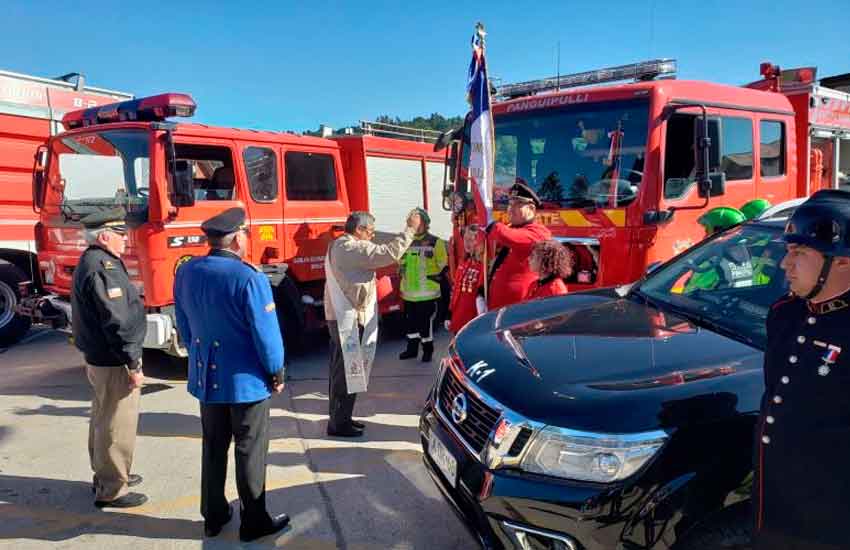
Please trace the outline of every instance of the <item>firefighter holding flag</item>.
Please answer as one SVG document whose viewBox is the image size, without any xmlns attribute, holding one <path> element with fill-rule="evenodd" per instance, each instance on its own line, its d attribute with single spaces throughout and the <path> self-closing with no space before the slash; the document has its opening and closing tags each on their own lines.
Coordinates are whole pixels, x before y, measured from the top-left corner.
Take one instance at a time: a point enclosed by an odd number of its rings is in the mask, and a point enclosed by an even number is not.
<svg viewBox="0 0 850 550">
<path fill-rule="evenodd" d="M 485 58 L 485 34 L 483 24 L 478 23 L 473 38 L 473 55 L 469 70 L 468 99 L 472 108 L 472 117 L 470 127 L 470 147 L 469 173 L 480 224 L 487 226 L 488 246 L 498 250 L 490 272 L 488 295 L 488 309 L 494 309 L 523 301 L 532 286 L 537 280 L 537 276 L 530 268 L 529 260 L 534 243 L 552 238 L 548 229 L 534 221 L 536 212 L 541 203 L 535 191 L 522 182 L 514 183 L 509 192 L 508 225 L 492 221 L 493 199 L 495 143 L 490 105 L 490 91 Z"/>
</svg>

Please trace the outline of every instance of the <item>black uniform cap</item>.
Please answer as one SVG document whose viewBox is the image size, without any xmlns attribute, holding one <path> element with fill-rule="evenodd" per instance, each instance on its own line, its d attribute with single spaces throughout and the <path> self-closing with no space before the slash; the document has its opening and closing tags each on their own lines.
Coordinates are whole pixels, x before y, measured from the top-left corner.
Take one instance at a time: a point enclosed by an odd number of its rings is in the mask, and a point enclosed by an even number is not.
<svg viewBox="0 0 850 550">
<path fill-rule="evenodd" d="M 244 209 L 238 207 L 234 207 L 226 210 L 206 220 L 201 226 L 202 231 L 209 237 L 222 237 L 236 232 L 243 228 L 246 216 Z"/>
<path fill-rule="evenodd" d="M 541 201 L 535 191 L 528 186 L 522 183 L 516 183 L 509 189 L 509 200 L 517 198 L 532 202 L 538 209 L 541 205 Z"/>
<path fill-rule="evenodd" d="M 88 229 L 108 229 L 120 232 L 126 232 L 127 228 L 126 223 L 126 210 L 122 207 L 117 207 L 108 210 L 95 212 L 82 217 L 80 221 L 83 226 Z"/>
<path fill-rule="evenodd" d="M 839 190 L 821 190 L 812 195 L 808 200 L 796 208 L 787 223 L 784 236 L 785 242 L 808 246 L 828 256 L 850 256 L 850 193 Z"/>
</svg>

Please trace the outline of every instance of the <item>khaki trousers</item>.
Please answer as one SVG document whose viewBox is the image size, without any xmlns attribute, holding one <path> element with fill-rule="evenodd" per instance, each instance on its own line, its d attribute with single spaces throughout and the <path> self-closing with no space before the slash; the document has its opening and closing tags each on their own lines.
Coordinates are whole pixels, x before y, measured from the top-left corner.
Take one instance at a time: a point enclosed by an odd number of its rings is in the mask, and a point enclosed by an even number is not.
<svg viewBox="0 0 850 550">
<path fill-rule="evenodd" d="M 131 469 L 136 440 L 140 399 L 140 389 L 129 390 L 129 374 L 125 367 L 102 367 L 87 365 L 86 370 L 88 379 L 93 389 L 88 445 L 91 467 L 95 477 L 96 501 L 111 501 L 128 493 L 128 479 Z"/>
</svg>

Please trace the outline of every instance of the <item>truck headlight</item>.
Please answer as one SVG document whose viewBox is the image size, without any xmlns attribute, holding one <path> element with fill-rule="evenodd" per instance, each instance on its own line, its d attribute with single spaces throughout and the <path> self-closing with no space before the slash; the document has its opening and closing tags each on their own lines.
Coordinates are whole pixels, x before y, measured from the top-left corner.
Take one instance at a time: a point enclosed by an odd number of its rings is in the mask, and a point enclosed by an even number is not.
<svg viewBox="0 0 850 550">
<path fill-rule="evenodd" d="M 627 478 L 636 472 L 654 456 L 664 444 L 668 436 L 664 431 L 657 431 L 622 435 L 589 433 L 553 427 L 545 427 L 534 437 L 521 465 L 522 469 L 528 472 L 575 480 L 606 483 L 621 480 Z"/>
</svg>

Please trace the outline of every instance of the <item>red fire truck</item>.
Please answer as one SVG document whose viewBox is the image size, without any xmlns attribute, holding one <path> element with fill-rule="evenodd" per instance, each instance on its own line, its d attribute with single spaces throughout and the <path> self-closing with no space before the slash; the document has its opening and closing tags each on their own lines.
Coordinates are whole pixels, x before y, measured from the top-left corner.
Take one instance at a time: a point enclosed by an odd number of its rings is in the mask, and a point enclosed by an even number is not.
<svg viewBox="0 0 850 550">
<path fill-rule="evenodd" d="M 96 106 L 132 98 L 131 94 L 86 86 L 84 76 L 74 73 L 55 79 L 47 79 L 0 70 L 0 177 L 0 346 L 14 342 L 25 334 L 30 325 L 29 319 L 16 313 L 18 298 L 18 283 L 34 279 L 39 286 L 36 252 L 33 229 L 38 219 L 32 207 L 32 174 L 35 151 L 51 135 L 57 132 L 62 117 L 69 111 Z"/>
<path fill-rule="evenodd" d="M 344 223 L 351 209 L 368 209 L 377 214 L 380 228 L 397 233 L 403 227 L 406 211 L 418 205 L 432 211 L 438 227 L 450 228 L 449 216 L 439 208 L 445 157 L 434 153 L 432 143 L 359 135 L 328 139 L 273 132 L 234 129 L 168 121 L 168 117 L 193 115 L 196 106 L 190 95 L 164 94 L 68 113 L 61 121 L 67 131 L 51 137 L 45 146 L 45 162 L 35 164 L 32 195 L 40 218 L 35 230 L 39 272 L 45 293 L 28 292 L 17 309 L 35 321 L 67 328 L 71 308 L 68 300 L 73 270 L 85 245 L 79 219 L 90 212 L 122 204 L 127 210 L 132 229 L 124 259 L 133 282 L 142 290 L 148 323 L 145 346 L 179 356 L 185 353 L 174 328 L 172 287 L 174 274 L 182 262 L 208 251 L 200 226 L 206 218 L 236 205 L 247 209 L 251 250 L 247 258 L 270 276 L 286 341 L 295 347 L 306 329 L 323 323 L 324 256 L 329 242 L 343 231 Z M 401 309 L 393 292 L 379 296 L 382 314 Z"/>
<path fill-rule="evenodd" d="M 499 87 L 492 109 L 495 128 L 495 218 L 505 219 L 506 190 L 518 180 L 535 187 L 544 203 L 537 216 L 576 255 L 577 267 L 569 282 L 572 290 L 629 283 L 641 277 L 647 269 L 696 243 L 705 235 L 696 220 L 706 209 L 718 206 L 739 206 L 756 197 L 776 203 L 821 189 L 850 185 L 850 94 L 840 89 L 850 79 L 839 77 L 817 81 L 814 67 L 784 71 L 768 63 L 762 65 L 762 80 L 742 87 L 699 81 L 675 80 L 676 61 L 663 59 Z M 448 193 L 456 192 L 454 204 L 460 205 L 470 192 L 466 176 L 469 143 L 468 128 L 441 138 L 442 143 L 451 143 Z M 463 212 L 456 217 L 455 235 L 470 218 Z M 459 238 L 452 252 L 459 255 Z"/>
</svg>

